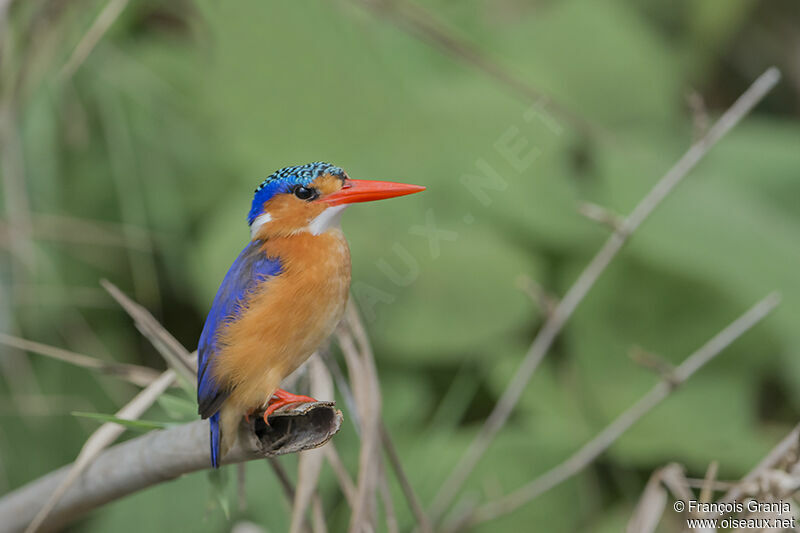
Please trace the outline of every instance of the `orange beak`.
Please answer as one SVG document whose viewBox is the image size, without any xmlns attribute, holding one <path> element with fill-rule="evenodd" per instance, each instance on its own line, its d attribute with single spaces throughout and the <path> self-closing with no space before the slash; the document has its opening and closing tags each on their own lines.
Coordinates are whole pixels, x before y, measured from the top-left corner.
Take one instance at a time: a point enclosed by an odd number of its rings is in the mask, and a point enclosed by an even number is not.
<svg viewBox="0 0 800 533">
<path fill-rule="evenodd" d="M 371 201 L 396 197 L 412 194 L 426 190 L 423 186 L 382 181 L 346 179 L 342 189 L 318 200 L 333 206 L 354 203 Z"/>
</svg>

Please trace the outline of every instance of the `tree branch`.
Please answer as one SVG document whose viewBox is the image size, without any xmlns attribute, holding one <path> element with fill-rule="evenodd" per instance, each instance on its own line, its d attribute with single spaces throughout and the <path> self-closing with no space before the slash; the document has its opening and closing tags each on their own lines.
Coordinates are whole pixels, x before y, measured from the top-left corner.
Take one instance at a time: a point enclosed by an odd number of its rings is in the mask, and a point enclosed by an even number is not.
<svg viewBox="0 0 800 533">
<path fill-rule="evenodd" d="M 95 370 L 104 375 L 108 375 L 120 378 L 141 387 L 146 387 L 159 377 L 159 372 L 148 367 L 107 361 L 36 342 L 9 335 L 4 333 L 0 333 L 0 344 L 10 346 L 33 353 L 39 354 L 84 368 Z"/>
<path fill-rule="evenodd" d="M 99 14 L 89 29 L 73 51 L 69 59 L 60 70 L 59 75 L 61 79 L 66 79 L 72 76 L 88 57 L 92 51 L 108 30 L 118 18 L 127 5 L 129 0 L 110 0 Z"/>
<path fill-rule="evenodd" d="M 760 301 L 684 360 L 674 371 L 671 377 L 665 377 L 591 440 L 566 460 L 514 492 L 479 508 L 459 525 L 473 525 L 490 520 L 502 515 L 509 513 L 568 479 L 585 468 L 610 447 L 621 435 L 670 395 L 676 388 L 684 383 L 696 372 L 720 353 L 743 334 L 767 316 L 781 302 L 778 293 L 772 293 Z"/>
<path fill-rule="evenodd" d="M 59 529 L 72 520 L 100 506 L 156 484 L 173 479 L 185 474 L 210 468 L 207 421 L 197 421 L 187 424 L 151 432 L 108 449 L 95 459 L 61 498 L 41 526 L 40 531 L 50 531 Z M 266 426 L 261 417 L 254 415 L 249 424 L 242 422 L 237 444 L 223 459 L 223 464 L 232 464 L 316 448 L 326 443 L 341 427 L 342 415 L 332 402 L 317 402 L 277 411 L 270 418 L 270 427 Z M 56 487 L 63 483 L 73 465 L 67 465 L 24 486 L 0 499 L 0 522 L 6 532 L 19 532 L 24 530 Z"/>
<path fill-rule="evenodd" d="M 507 420 L 523 393 L 535 371 L 568 320 L 599 278 L 627 241 L 655 209 L 720 139 L 724 137 L 773 88 L 780 78 L 780 72 L 773 67 L 763 73 L 736 101 L 720 118 L 702 139 L 694 143 L 654 186 L 625 219 L 619 229 L 612 234 L 575 281 L 538 333 L 511 381 L 478 434 L 438 492 L 431 508 L 430 516 L 436 522 L 441 518 L 488 447 Z"/>
<path fill-rule="evenodd" d="M 598 137 L 605 132 L 555 99 L 552 95 L 546 93 L 535 87 L 521 76 L 493 59 L 479 48 L 448 28 L 423 6 L 415 2 L 378 0 L 357 0 L 356 2 L 364 8 L 389 21 L 401 30 L 485 75 L 516 95 L 533 102 L 544 112 L 548 111 L 563 121 L 568 123 L 583 135 Z M 551 124 L 557 122 L 552 118 L 548 118 Z M 554 124 L 554 128 L 561 128 Z"/>
</svg>

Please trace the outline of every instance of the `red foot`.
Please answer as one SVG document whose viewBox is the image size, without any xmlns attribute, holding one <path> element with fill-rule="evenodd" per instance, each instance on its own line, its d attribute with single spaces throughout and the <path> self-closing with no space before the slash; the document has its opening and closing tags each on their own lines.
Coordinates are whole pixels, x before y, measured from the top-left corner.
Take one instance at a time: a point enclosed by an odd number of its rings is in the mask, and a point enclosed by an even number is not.
<svg viewBox="0 0 800 533">
<path fill-rule="evenodd" d="M 296 395 L 281 389 L 277 389 L 270 400 L 267 408 L 264 413 L 263 419 L 269 426 L 268 418 L 273 412 L 280 408 L 290 404 L 299 403 L 316 402 L 317 400 L 308 396 L 302 395 Z"/>
</svg>

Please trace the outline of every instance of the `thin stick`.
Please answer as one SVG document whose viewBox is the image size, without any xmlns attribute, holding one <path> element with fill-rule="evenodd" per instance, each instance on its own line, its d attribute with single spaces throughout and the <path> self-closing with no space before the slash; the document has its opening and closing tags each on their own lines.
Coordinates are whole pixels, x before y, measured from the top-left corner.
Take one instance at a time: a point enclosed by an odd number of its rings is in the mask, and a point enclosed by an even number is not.
<svg viewBox="0 0 800 533">
<path fill-rule="evenodd" d="M 738 482 L 732 481 L 727 481 L 713 480 L 693 478 L 686 478 L 687 487 L 701 489 L 708 487 L 712 492 L 728 490 Z"/>
<path fill-rule="evenodd" d="M 147 208 L 143 199 L 143 187 L 134 169 L 136 165 L 136 151 L 132 133 L 133 127 L 129 122 L 130 118 L 124 110 L 120 99 L 113 95 L 97 99 L 101 129 L 105 143 L 110 165 L 110 173 L 117 199 L 117 211 L 126 228 L 134 228 L 134 221 L 144 227 L 148 224 Z M 125 253 L 130 269 L 133 289 L 139 301 L 160 301 L 160 291 L 155 257 L 153 253 L 140 254 L 127 247 Z"/>
<path fill-rule="evenodd" d="M 267 457 L 267 462 L 273 470 L 284 492 L 288 505 L 291 507 L 296 495 L 296 491 L 288 473 L 281 462 L 275 457 Z M 302 521 L 302 527 L 301 531 L 305 533 L 312 530 L 307 520 L 303 516 Z"/>
<path fill-rule="evenodd" d="M 154 381 L 160 374 L 156 371 L 147 367 L 106 361 L 44 344 L 1 333 L 0 334 L 0 343 L 30 352 L 42 355 L 84 368 L 97 370 L 104 374 L 122 378 L 138 386 L 145 387 Z"/>
<path fill-rule="evenodd" d="M 388 457 L 410 509 L 414 515 L 420 529 L 424 533 L 432 531 L 432 526 L 405 472 L 390 435 L 385 425 L 381 421 L 381 440 Z M 336 361 L 329 355 L 323 358 L 336 381 L 337 385 L 351 411 L 355 412 L 355 401 L 351 390 Z M 333 449 L 334 453 L 325 455 L 335 472 L 351 506 L 353 497 L 347 492 L 350 487 L 354 488 L 345 468 Z M 326 452 L 331 449 L 332 443 L 325 447 Z"/>
<path fill-rule="evenodd" d="M 384 424 L 381 422 L 381 437 L 383 445 L 392 467 L 405 497 L 422 533 L 429 533 L 433 531 L 432 526 L 404 470 L 396 449 Z"/>
<path fill-rule="evenodd" d="M 7 294 L 3 294 L 4 306 L 10 306 L 22 296 L 13 287 L 17 284 L 24 284 L 36 263 L 36 251 L 31 240 L 31 221 L 29 195 L 27 190 L 25 161 L 14 101 L 14 91 L 6 91 L 4 98 L 0 99 L 0 175 L 2 175 L 4 206 L 10 220 L 10 244 L 12 255 L 11 270 L 5 282 L 12 286 Z M 18 357 L 8 358 L 0 358 L 0 372 L 8 383 L 13 401 L 20 407 L 19 394 L 24 391 L 42 390 L 27 354 L 22 353 Z M 4 18 L 0 23 L 0 31 L 5 28 L 6 22 Z M 5 313 L 11 313 L 10 309 L 4 309 Z"/>
<path fill-rule="evenodd" d="M 284 492 L 285 496 L 290 506 L 295 497 L 295 488 L 286 470 L 277 458 L 268 456 L 267 461 L 275 473 L 278 480 Z"/>
<path fill-rule="evenodd" d="M 5 98 L 0 101 L 0 172 L 3 181 L 4 205 L 9 218 L 9 233 L 11 249 L 15 260 L 11 279 L 17 283 L 23 283 L 27 276 L 25 270 L 34 266 L 36 262 L 35 251 L 31 238 L 32 228 L 29 194 L 27 190 L 25 161 L 18 123 L 17 111 L 14 106 L 13 92 L 9 91 Z"/>
<path fill-rule="evenodd" d="M 662 483 L 676 499 L 688 501 L 694 498 L 689 486 L 685 473 L 685 469 L 683 465 L 674 462 L 668 464 L 660 470 Z"/>
<path fill-rule="evenodd" d="M 100 283 L 134 320 L 136 327 L 153 345 L 166 361 L 177 373 L 179 378 L 193 386 L 197 375 L 197 364 L 196 357 L 188 352 L 184 346 L 179 342 L 142 306 L 132 300 L 123 292 L 112 283 L 104 279 Z"/>
<path fill-rule="evenodd" d="M 667 492 L 662 482 L 662 472 L 660 468 L 654 472 L 649 479 L 631 518 L 627 524 L 626 533 L 654 533 L 661 519 L 666 505 L 667 497 Z"/>
<path fill-rule="evenodd" d="M 305 516 L 308 509 L 313 503 L 314 498 L 317 494 L 318 482 L 324 459 L 324 452 L 320 449 L 301 452 L 298 459 L 297 472 L 297 480 L 291 515 L 290 533 L 299 533 L 304 529 Z M 311 395 L 316 398 L 333 398 L 334 394 L 333 380 L 325 365 L 317 354 L 313 354 L 308 362 L 307 367 L 309 371 L 310 389 Z"/>
<path fill-rule="evenodd" d="M 329 464 L 333 470 L 348 503 L 352 507 L 354 504 L 356 496 L 356 490 L 355 485 L 349 473 L 343 463 L 333 442 L 330 442 L 322 449 Z"/>
<path fill-rule="evenodd" d="M 773 67 L 762 74 L 719 119 L 703 138 L 693 144 L 671 169 L 661 178 L 624 221 L 619 229 L 612 234 L 566 293 L 537 335 L 511 381 L 482 428 L 439 491 L 432 506 L 430 515 L 435 523 L 439 520 L 458 493 L 466 480 L 497 434 L 504 425 L 520 398 L 539 364 L 570 317 L 604 271 L 630 237 L 655 209 L 721 138 L 731 130 L 773 88 L 780 78 L 780 72 Z"/>
<path fill-rule="evenodd" d="M 636 403 L 624 412 L 596 436 L 566 460 L 523 487 L 496 501 L 478 508 L 468 523 L 472 525 L 490 520 L 509 513 L 573 476 L 585 468 L 604 452 L 624 433 L 633 425 L 670 395 L 675 389 L 747 331 L 767 316 L 781 302 L 778 293 L 772 293 L 760 301 L 687 358 L 675 370 L 671 379 L 663 379 L 658 383 Z"/>
<path fill-rule="evenodd" d="M 66 243 L 113 247 L 127 247 L 143 252 L 152 253 L 153 249 L 152 239 L 143 228 L 122 223 L 116 224 L 75 217 L 37 213 L 32 213 L 32 232 L 31 237 L 39 240 Z M 10 244 L 13 226 L 10 222 L 0 219 L 0 245 Z"/>
<path fill-rule="evenodd" d="M 315 492 L 312 504 L 312 529 L 313 533 L 327 533 L 327 527 L 322 500 L 319 493 Z"/>
<path fill-rule="evenodd" d="M 384 462 L 381 460 L 380 465 L 379 488 L 384 508 L 386 521 L 387 533 L 399 533 L 399 529 L 394 504 L 388 483 L 388 479 Z"/>
<path fill-rule="evenodd" d="M 358 0 L 359 4 L 385 18 L 404 31 L 439 49 L 481 72 L 499 83 L 514 93 L 528 100 L 534 101 L 543 108 L 547 107 L 555 114 L 583 133 L 596 132 L 598 128 L 525 80 L 514 72 L 494 61 L 481 50 L 467 40 L 460 37 L 440 23 L 433 15 L 421 6 L 413 2 Z"/>
<path fill-rule="evenodd" d="M 422 533 L 427 533 L 433 530 L 432 526 L 405 472 L 388 430 L 382 420 L 380 426 L 380 435 L 382 443 L 409 506 L 413 513 Z M 354 305 L 349 316 L 351 326 L 355 336 L 359 343 L 372 359 L 372 351 L 371 344 L 361 317 Z M 343 393 L 350 393 L 346 389 Z"/>
<path fill-rule="evenodd" d="M 362 345 L 357 348 L 352 334 L 352 320 L 350 319 L 351 326 L 347 331 L 339 330 L 339 342 L 346 359 L 354 396 L 361 424 L 361 445 L 359 453 L 359 468 L 356 489 L 356 497 L 348 530 L 352 533 L 361 533 L 366 530 L 375 530 L 376 526 L 375 506 L 379 475 L 380 451 L 380 438 L 379 433 L 381 396 L 373 363 L 369 354 Z M 349 307 L 348 314 L 352 315 L 352 307 Z"/>
<path fill-rule="evenodd" d="M 716 480 L 719 465 L 718 461 L 712 461 L 707 469 L 705 477 L 702 486 L 699 498 L 699 501 L 706 502 L 710 502 L 714 491 L 713 487 Z"/>
<path fill-rule="evenodd" d="M 360 437 L 360 419 L 358 415 L 358 411 L 351 387 L 341 368 L 336 360 L 329 351 L 321 352 L 321 355 L 344 399 L 345 404 L 350 413 L 348 417 L 350 420 L 357 435 Z M 340 344 L 342 341 L 342 337 L 338 332 L 337 334 Z"/>
<path fill-rule="evenodd" d="M 70 78 L 83 63 L 105 34 L 117 19 L 128 4 L 128 0 L 110 0 L 96 18 L 91 26 L 76 47 L 68 60 L 62 68 L 59 74 L 62 79 Z"/>
<path fill-rule="evenodd" d="M 238 510 L 243 513 L 247 508 L 247 498 L 246 475 L 246 468 L 245 463 L 239 463 L 236 468 Z"/>
</svg>

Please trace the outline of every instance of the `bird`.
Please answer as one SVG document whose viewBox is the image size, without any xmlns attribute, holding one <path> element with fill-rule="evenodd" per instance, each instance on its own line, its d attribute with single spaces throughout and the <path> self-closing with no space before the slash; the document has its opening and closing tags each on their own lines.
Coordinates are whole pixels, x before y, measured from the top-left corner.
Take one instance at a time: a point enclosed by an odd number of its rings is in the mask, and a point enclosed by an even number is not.
<svg viewBox="0 0 800 533">
<path fill-rule="evenodd" d="M 202 419 L 209 419 L 211 466 L 218 469 L 223 458 L 235 443 L 241 418 L 264 409 L 264 422 L 278 408 L 298 402 L 314 402 L 314 398 L 293 394 L 279 388 L 283 379 L 299 367 L 333 332 L 343 315 L 348 298 L 351 275 L 349 246 L 339 225 L 343 210 L 352 204 L 401 196 L 423 191 L 426 187 L 394 182 L 351 179 L 342 168 L 325 161 L 281 168 L 267 177 L 256 188 L 247 220 L 250 231 L 250 240 L 228 270 L 215 296 L 199 339 L 197 387 L 198 412 Z"/>
</svg>

